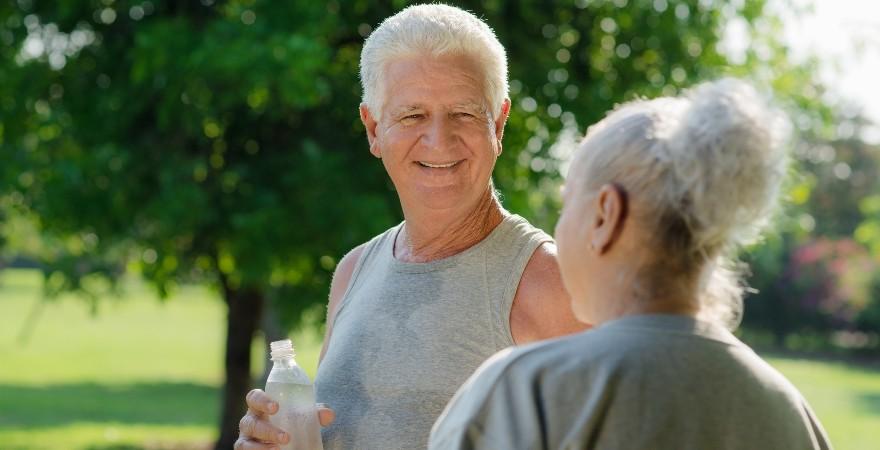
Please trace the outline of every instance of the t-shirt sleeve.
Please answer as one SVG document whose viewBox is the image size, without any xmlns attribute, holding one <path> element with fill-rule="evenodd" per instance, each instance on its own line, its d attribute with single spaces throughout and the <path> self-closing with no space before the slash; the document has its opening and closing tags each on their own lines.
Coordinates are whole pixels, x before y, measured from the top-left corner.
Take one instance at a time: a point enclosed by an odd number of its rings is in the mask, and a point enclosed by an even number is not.
<svg viewBox="0 0 880 450">
<path fill-rule="evenodd" d="M 433 426 L 429 442 L 429 449 L 434 450 L 446 449 L 451 450 L 514 449 L 542 449 L 540 408 L 535 404 L 534 383 L 526 381 L 531 378 L 524 370 L 512 370 L 514 359 L 509 350 L 497 354 L 481 366 L 457 392 Z"/>
<path fill-rule="evenodd" d="M 826 432 L 813 411 L 805 399 L 802 399 L 804 409 L 806 413 L 812 431 L 815 438 L 818 450 L 831 450 L 832 446 Z"/>
</svg>

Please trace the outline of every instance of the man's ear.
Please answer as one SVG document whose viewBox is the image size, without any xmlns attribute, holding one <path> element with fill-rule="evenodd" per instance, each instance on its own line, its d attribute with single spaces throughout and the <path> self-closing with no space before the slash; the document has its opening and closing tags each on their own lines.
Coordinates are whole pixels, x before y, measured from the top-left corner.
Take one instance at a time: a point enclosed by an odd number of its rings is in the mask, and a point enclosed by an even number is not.
<svg viewBox="0 0 880 450">
<path fill-rule="evenodd" d="M 376 131 L 378 123 L 370 111 L 366 103 L 361 103 L 359 109 L 361 120 L 365 127 L 371 154 L 378 158 L 381 158 L 381 152 L 378 146 Z"/>
<path fill-rule="evenodd" d="M 596 215 L 592 227 L 591 247 L 600 254 L 609 251 L 618 241 L 628 217 L 627 193 L 619 186 L 615 184 L 605 184 L 600 189 L 595 198 Z"/>
<path fill-rule="evenodd" d="M 497 149 L 495 151 L 495 155 L 496 159 L 501 154 L 503 147 L 501 144 L 501 140 L 504 136 L 504 126 L 507 122 L 507 118 L 510 114 L 510 99 L 506 98 L 501 104 L 501 110 L 496 118 L 494 123 L 495 141 L 498 145 Z"/>
<path fill-rule="evenodd" d="M 500 143 L 503 137 L 504 128 L 507 120 L 509 116 L 511 104 L 510 99 L 505 99 L 501 106 L 500 113 L 494 122 L 494 130 L 496 138 Z"/>
</svg>

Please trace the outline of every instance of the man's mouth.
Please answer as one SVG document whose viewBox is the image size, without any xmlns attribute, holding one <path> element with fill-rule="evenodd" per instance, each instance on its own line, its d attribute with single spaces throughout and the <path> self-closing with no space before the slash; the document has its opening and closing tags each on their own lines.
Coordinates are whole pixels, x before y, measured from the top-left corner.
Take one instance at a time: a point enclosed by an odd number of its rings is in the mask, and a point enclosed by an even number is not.
<svg viewBox="0 0 880 450">
<path fill-rule="evenodd" d="M 454 166 L 463 160 L 457 160 L 459 161 L 454 161 L 442 163 L 435 162 L 419 161 L 418 162 L 421 166 L 431 168 L 449 168 Z"/>
</svg>

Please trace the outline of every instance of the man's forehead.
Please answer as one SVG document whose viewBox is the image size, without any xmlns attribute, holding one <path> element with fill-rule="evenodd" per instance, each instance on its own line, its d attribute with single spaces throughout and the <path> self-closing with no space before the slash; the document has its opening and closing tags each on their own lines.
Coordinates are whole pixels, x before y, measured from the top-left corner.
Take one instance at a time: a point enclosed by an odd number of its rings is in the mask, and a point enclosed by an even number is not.
<svg viewBox="0 0 880 450">
<path fill-rule="evenodd" d="M 479 67 L 468 55 L 445 55 L 440 57 L 426 56 L 412 56 L 395 59 L 385 63 L 385 75 L 383 91 L 385 91 L 385 104 L 389 107 L 416 105 L 423 106 L 464 106 L 469 103 L 481 107 L 486 102 L 486 92 L 482 72 Z"/>
</svg>

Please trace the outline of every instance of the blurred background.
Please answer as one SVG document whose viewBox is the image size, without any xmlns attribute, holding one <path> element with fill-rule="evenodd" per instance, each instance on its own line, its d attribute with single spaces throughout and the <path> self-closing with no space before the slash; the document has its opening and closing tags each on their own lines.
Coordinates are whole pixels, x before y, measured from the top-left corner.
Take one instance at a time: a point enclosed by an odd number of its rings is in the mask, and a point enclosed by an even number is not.
<svg viewBox="0 0 880 450">
<path fill-rule="evenodd" d="M 320 346 L 330 275 L 343 253 L 402 219 L 394 192 L 380 164 L 370 157 L 357 111 L 361 93 L 356 70 L 363 40 L 381 20 L 406 6 L 404 1 L 132 0 L 13 0 L 0 3 L 0 449 L 231 449 L 246 390 L 263 384 L 267 341 L 292 336 L 300 362 L 313 376 Z M 743 251 L 752 273 L 744 323 L 738 334 L 792 380 L 812 404 L 838 449 L 875 449 L 880 423 L 880 121 L 880 8 L 871 0 L 630 0 L 516 1 L 449 1 L 475 12 L 492 26 L 509 53 L 512 111 L 494 178 L 507 208 L 552 231 L 559 209 L 558 190 L 572 144 L 614 105 L 638 96 L 672 95 L 698 82 L 726 75 L 746 77 L 771 94 L 793 119 L 795 159 L 776 226 L 763 243 Z"/>
</svg>

